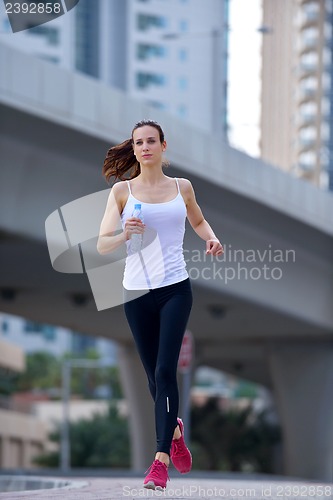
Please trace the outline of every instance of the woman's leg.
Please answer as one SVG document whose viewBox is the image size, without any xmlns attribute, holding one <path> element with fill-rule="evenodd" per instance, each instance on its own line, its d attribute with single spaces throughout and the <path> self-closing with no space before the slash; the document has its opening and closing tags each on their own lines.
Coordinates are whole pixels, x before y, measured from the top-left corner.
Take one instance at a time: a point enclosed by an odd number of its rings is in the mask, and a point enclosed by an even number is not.
<svg viewBox="0 0 333 500">
<path fill-rule="evenodd" d="M 155 414 L 157 441 L 157 452 L 162 452 L 170 454 L 171 443 L 177 424 L 177 419 L 179 404 L 179 397 L 177 381 L 177 367 L 180 349 L 191 309 L 192 305 L 192 297 L 191 286 L 189 280 L 166 287 L 162 290 L 158 289 L 153 292 L 158 292 L 157 299 L 160 305 L 160 332 L 159 343 L 155 376 L 156 390 L 155 407 Z"/>
<path fill-rule="evenodd" d="M 155 417 L 157 441 L 157 458 L 168 464 L 172 438 L 176 432 L 179 400 L 177 381 L 177 365 L 182 341 L 192 304 L 192 295 L 190 281 L 186 280 L 176 284 L 153 290 L 138 298 L 125 302 L 124 307 L 126 316 L 131 330 L 142 362 L 148 377 L 149 388 L 155 403 Z"/>
<path fill-rule="evenodd" d="M 155 374 L 159 342 L 159 330 L 160 326 L 159 311 L 154 298 L 150 292 L 149 292 L 135 299 L 125 302 L 124 306 L 125 314 L 135 342 L 137 349 L 148 379 L 149 389 L 154 401 L 156 397 L 156 391 Z"/>
</svg>

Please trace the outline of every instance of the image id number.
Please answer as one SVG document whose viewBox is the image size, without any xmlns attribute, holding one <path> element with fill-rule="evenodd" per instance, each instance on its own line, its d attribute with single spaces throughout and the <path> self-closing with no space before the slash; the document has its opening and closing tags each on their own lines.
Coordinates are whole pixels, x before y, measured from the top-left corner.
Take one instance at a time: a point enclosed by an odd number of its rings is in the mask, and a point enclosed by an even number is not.
<svg viewBox="0 0 333 500">
<path fill-rule="evenodd" d="M 52 2 L 43 3 L 41 2 L 37 3 L 31 2 L 33 3 L 22 2 L 24 3 L 14 2 L 16 3 L 7 2 L 5 5 L 6 13 L 9 14 L 28 14 L 26 13 L 33 14 L 61 14 L 61 4 L 58 2 L 53 4 Z"/>
<path fill-rule="evenodd" d="M 310 497 L 331 497 L 333 491 L 332 486 L 326 485 L 282 485 L 276 487 L 276 496 L 285 498 L 287 497 L 292 498 L 292 497 L 296 498 L 305 497 L 309 498 Z"/>
</svg>

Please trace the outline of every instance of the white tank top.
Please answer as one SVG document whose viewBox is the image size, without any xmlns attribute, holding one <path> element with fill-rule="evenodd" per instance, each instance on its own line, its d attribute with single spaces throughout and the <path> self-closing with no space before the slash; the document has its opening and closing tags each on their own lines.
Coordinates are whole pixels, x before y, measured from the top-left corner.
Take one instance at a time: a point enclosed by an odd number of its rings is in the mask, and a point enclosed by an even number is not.
<svg viewBox="0 0 333 500">
<path fill-rule="evenodd" d="M 130 240 L 126 241 L 127 253 L 123 282 L 124 288 L 129 290 L 152 289 L 176 283 L 188 278 L 183 252 L 183 242 L 185 230 L 186 206 L 180 191 L 178 181 L 175 177 L 178 192 L 177 196 L 168 202 L 156 203 L 146 203 L 135 198 L 132 194 L 129 180 L 127 182 L 129 193 L 128 199 L 121 215 L 123 229 L 126 220 L 132 216 L 135 204 L 140 203 L 144 220 L 146 226 L 143 238 L 141 251 L 130 255 Z"/>
</svg>

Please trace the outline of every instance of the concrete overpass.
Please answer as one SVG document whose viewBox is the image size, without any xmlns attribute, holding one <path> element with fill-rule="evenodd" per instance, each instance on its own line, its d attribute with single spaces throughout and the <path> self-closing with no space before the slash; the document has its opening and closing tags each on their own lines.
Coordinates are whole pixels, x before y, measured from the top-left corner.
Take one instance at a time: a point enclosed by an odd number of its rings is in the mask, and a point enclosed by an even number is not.
<svg viewBox="0 0 333 500">
<path fill-rule="evenodd" d="M 109 261 L 95 254 L 93 249 L 109 189 L 101 176 L 101 168 L 106 151 L 111 145 L 127 138 L 135 122 L 146 117 L 154 118 L 163 125 L 168 143 L 169 175 L 189 177 L 193 183 L 199 203 L 206 217 L 226 247 L 226 261 L 205 262 L 203 243 L 189 227 L 185 242 L 186 255 L 194 289 L 195 305 L 189 325 L 196 341 L 196 364 L 206 364 L 265 385 L 273 391 L 283 428 L 285 473 L 294 476 L 330 480 L 333 469 L 333 287 L 333 197 L 260 161 L 251 158 L 163 113 L 132 100 L 122 93 L 82 75 L 68 72 L 48 63 L 17 52 L 2 45 L 0 51 L 0 135 L 1 157 L 0 182 L 0 310 L 37 321 L 63 325 L 84 333 L 109 337 L 119 342 L 121 367 L 125 391 L 132 407 L 133 467 L 138 469 L 150 463 L 154 445 L 146 430 L 153 428 L 152 413 L 145 378 L 137 357 L 121 306 L 97 310 L 86 271 L 94 268 L 103 273 Z M 71 259 L 73 272 L 59 273 L 52 269 L 45 236 L 45 221 L 51 213 L 59 218 L 66 233 L 67 248 L 57 262 L 59 269 Z M 89 215 L 82 220 L 80 208 L 89 206 Z"/>
</svg>

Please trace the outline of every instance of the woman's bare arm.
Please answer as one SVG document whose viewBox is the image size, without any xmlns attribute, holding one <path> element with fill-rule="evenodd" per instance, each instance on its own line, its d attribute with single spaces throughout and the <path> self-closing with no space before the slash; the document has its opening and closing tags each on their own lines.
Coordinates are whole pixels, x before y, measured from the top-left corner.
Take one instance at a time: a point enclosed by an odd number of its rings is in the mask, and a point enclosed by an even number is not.
<svg viewBox="0 0 333 500">
<path fill-rule="evenodd" d="M 187 209 L 187 217 L 193 229 L 206 243 L 206 253 L 213 255 L 221 255 L 223 252 L 223 247 L 209 224 L 204 217 L 202 212 L 196 200 L 194 191 L 191 182 L 186 179 L 180 179 L 181 184 L 181 189 Z"/>
<path fill-rule="evenodd" d="M 101 223 L 97 245 L 97 251 L 103 255 L 111 252 L 127 241 L 131 236 L 133 234 L 142 234 L 144 230 L 144 225 L 139 218 L 132 217 L 128 218 L 125 222 L 123 231 L 117 234 L 114 234 L 121 222 L 121 214 L 127 199 L 126 197 L 128 192 L 126 184 L 123 182 L 119 182 L 113 186 L 108 199 L 106 209 Z"/>
</svg>

